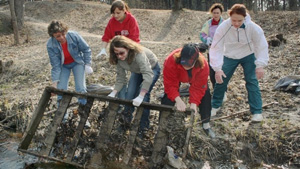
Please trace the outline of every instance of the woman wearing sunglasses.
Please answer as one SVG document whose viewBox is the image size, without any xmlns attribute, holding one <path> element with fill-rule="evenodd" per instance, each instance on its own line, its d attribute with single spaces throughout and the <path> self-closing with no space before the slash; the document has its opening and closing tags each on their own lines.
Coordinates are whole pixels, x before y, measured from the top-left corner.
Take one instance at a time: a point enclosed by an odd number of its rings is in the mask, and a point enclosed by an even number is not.
<svg viewBox="0 0 300 169">
<path fill-rule="evenodd" d="M 125 98 L 128 100 L 133 100 L 133 105 L 139 107 L 142 101 L 149 102 L 150 100 L 150 93 L 154 85 L 158 79 L 160 75 L 161 70 L 156 55 L 150 50 L 144 47 L 130 39 L 124 36 L 115 36 L 110 43 L 110 47 L 109 52 L 110 54 L 109 61 L 112 65 L 116 65 L 116 69 L 117 73 L 115 86 L 113 91 L 108 95 L 111 97 L 115 97 L 117 93 L 121 91 L 124 92 L 127 85 L 127 90 Z M 149 128 L 149 109 L 144 109 L 140 125 L 140 134 Z M 124 110 L 130 112 L 130 121 L 132 118 L 133 107 L 126 106 Z M 131 73 L 129 83 L 126 76 L 126 71 L 130 71 Z"/>
</svg>

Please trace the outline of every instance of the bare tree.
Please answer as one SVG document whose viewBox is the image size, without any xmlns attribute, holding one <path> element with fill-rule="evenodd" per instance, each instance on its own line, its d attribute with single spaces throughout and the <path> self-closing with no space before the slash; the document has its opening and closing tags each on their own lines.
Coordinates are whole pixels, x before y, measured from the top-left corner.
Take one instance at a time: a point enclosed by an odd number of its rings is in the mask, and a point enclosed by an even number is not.
<svg viewBox="0 0 300 169">
<path fill-rule="evenodd" d="M 9 4 L 11 13 L 12 22 L 14 33 L 15 46 L 16 45 L 20 44 L 19 43 L 19 33 L 18 29 L 16 16 L 15 11 L 14 4 L 14 0 L 9 0 Z"/>
<path fill-rule="evenodd" d="M 172 9 L 173 11 L 177 11 L 182 9 L 182 4 L 181 0 L 174 0 L 174 3 Z"/>
<path fill-rule="evenodd" d="M 24 4 L 25 0 L 14 0 L 14 5 L 15 13 L 17 20 L 18 28 L 19 30 L 23 28 L 24 22 Z"/>
<path fill-rule="evenodd" d="M 297 9 L 297 0 L 289 0 L 289 10 L 294 11 L 298 10 Z"/>
</svg>

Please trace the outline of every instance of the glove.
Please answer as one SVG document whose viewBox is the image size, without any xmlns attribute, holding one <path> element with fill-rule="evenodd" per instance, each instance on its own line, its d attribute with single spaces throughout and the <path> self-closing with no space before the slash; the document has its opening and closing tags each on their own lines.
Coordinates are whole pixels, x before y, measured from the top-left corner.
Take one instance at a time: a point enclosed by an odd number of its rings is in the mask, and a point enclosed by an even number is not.
<svg viewBox="0 0 300 169">
<path fill-rule="evenodd" d="M 85 65 L 85 73 L 88 74 L 94 73 L 93 72 L 93 70 L 91 66 L 89 65 Z"/>
<path fill-rule="evenodd" d="M 110 97 L 115 97 L 117 93 L 117 92 L 118 91 L 114 90 L 107 96 Z"/>
<path fill-rule="evenodd" d="M 264 70 L 263 67 L 258 67 L 260 68 L 256 68 L 256 71 L 255 69 L 257 79 L 259 79 L 263 78 L 264 74 Z"/>
<path fill-rule="evenodd" d="M 107 56 L 106 49 L 104 48 L 102 48 L 98 55 L 95 57 L 100 58 L 98 57 L 103 58 Z"/>
<path fill-rule="evenodd" d="M 176 103 L 176 107 L 178 111 L 180 111 L 184 112 L 186 109 L 186 105 L 179 96 L 175 98 Z"/>
<path fill-rule="evenodd" d="M 216 83 L 221 84 L 223 83 L 223 77 L 226 78 L 226 76 L 222 70 L 218 70 L 220 71 L 216 71 L 215 74 Z"/>
<path fill-rule="evenodd" d="M 134 99 L 133 100 L 133 105 L 137 107 L 140 106 L 140 105 L 142 102 L 144 98 L 144 96 L 140 95 Z"/>
<path fill-rule="evenodd" d="M 212 38 L 210 37 L 208 37 L 206 41 L 206 43 L 209 47 L 210 46 L 212 42 Z"/>
</svg>

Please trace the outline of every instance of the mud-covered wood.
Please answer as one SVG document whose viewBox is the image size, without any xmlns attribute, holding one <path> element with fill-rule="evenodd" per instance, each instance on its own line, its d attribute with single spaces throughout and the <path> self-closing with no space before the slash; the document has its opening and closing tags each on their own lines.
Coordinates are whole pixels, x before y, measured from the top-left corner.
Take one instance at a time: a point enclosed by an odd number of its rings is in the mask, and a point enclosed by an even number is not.
<svg viewBox="0 0 300 169">
<path fill-rule="evenodd" d="M 73 92 L 69 91 L 61 90 L 48 86 L 46 88 L 49 92 L 62 95 L 63 94 L 70 94 L 74 96 L 72 97 L 92 97 L 100 101 L 108 101 L 109 103 L 113 103 L 125 105 L 132 106 L 132 102 L 131 100 L 127 100 L 116 98 L 100 95 L 93 94 L 87 93 L 81 93 Z M 146 102 L 142 102 L 140 106 L 140 107 L 144 107 L 146 109 L 161 111 L 173 111 L 173 106 L 164 105 L 160 105 Z M 186 113 L 190 114 L 190 110 L 187 110 Z"/>
<path fill-rule="evenodd" d="M 124 152 L 123 161 L 126 164 L 128 164 L 129 161 L 131 156 L 132 150 L 137 134 L 140 125 L 140 121 L 143 113 L 144 108 L 142 107 L 138 107 L 136 111 L 138 111 L 137 112 L 132 125 L 131 128 L 130 133 L 126 147 Z"/>
<path fill-rule="evenodd" d="M 68 152 L 67 159 L 68 162 L 71 162 L 75 152 L 80 138 L 85 125 L 90 113 L 91 108 L 93 104 L 94 98 L 87 98 L 87 103 L 86 105 L 82 105 L 80 104 L 78 109 L 78 113 L 80 116 L 80 121 L 76 129 L 76 131 L 74 135 L 73 139 L 70 145 L 70 148 Z"/>
<path fill-rule="evenodd" d="M 188 128 L 186 137 L 185 144 L 183 148 L 183 152 L 182 157 L 184 159 L 186 157 L 187 153 L 190 140 L 190 137 L 192 132 L 195 116 L 195 111 L 192 111 L 191 114 Z"/>
<path fill-rule="evenodd" d="M 31 141 L 34 135 L 37 128 L 40 123 L 44 113 L 47 105 L 51 96 L 51 93 L 48 91 L 50 90 L 45 89 L 43 92 L 42 96 L 34 113 L 30 123 L 26 130 L 23 138 L 19 146 L 20 149 L 27 149 L 30 144 Z"/>
<path fill-rule="evenodd" d="M 47 133 L 44 144 L 45 144 L 46 147 L 42 149 L 40 153 L 43 155 L 49 155 L 50 152 L 54 142 L 56 136 L 56 132 L 57 128 L 62 121 L 63 118 L 66 112 L 72 98 L 72 96 L 70 95 L 63 95 L 63 96 L 57 111 L 51 123 L 51 127 L 47 132 Z"/>
<path fill-rule="evenodd" d="M 92 156 L 90 162 L 89 160 L 89 164 L 88 168 L 95 168 L 95 169 L 100 167 L 102 162 L 102 156 L 101 151 L 108 140 L 110 135 L 113 128 L 114 123 L 119 105 L 119 104 L 114 103 L 110 103 L 108 107 L 108 111 L 109 111 L 107 115 L 104 119 L 103 123 L 100 129 L 99 134 L 96 140 L 96 150 L 94 154 Z"/>
<path fill-rule="evenodd" d="M 158 127 L 159 125 L 158 131 L 155 137 L 153 150 L 151 158 L 151 167 L 155 167 L 156 165 L 161 163 L 164 156 L 164 152 L 166 152 L 166 148 L 168 137 L 167 131 L 168 125 L 168 118 L 171 113 L 171 111 L 162 111 L 164 112 L 160 112 L 160 117 Z"/>
</svg>

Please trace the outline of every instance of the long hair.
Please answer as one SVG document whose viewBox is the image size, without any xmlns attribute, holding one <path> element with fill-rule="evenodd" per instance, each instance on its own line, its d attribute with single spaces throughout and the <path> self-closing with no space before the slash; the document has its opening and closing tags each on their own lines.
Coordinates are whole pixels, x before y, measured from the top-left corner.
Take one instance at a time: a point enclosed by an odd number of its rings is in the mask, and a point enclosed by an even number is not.
<svg viewBox="0 0 300 169">
<path fill-rule="evenodd" d="M 119 0 L 115 0 L 112 4 L 110 11 L 112 15 L 117 7 L 120 11 L 121 10 L 128 11 L 130 14 L 130 9 L 127 4 L 128 3 L 123 2 L 125 1 Z"/>
<path fill-rule="evenodd" d="M 68 30 L 68 26 L 62 22 L 57 20 L 53 20 L 53 22 L 52 20 L 48 27 L 48 33 L 50 37 L 53 37 L 53 34 L 56 33 L 60 32 L 61 33 L 65 34 Z"/>
<path fill-rule="evenodd" d="M 195 66 L 193 67 L 197 67 L 202 68 L 204 67 L 204 57 L 202 53 L 200 52 L 199 52 L 199 56 L 197 61 L 195 62 Z M 173 56 L 175 60 L 176 64 L 180 64 L 181 60 L 181 51 L 183 48 L 181 50 L 173 54 Z M 196 48 L 197 48 L 196 44 L 191 44 Z M 183 46 L 188 45 L 192 45 L 190 44 L 186 44 Z M 196 50 L 198 51 L 200 50 Z"/>
<path fill-rule="evenodd" d="M 115 46 L 117 48 L 124 48 L 128 50 L 128 54 L 127 59 L 128 64 L 131 64 L 134 58 L 137 53 L 141 53 L 143 50 L 141 45 L 130 39 L 124 36 L 118 35 L 117 34 L 110 42 L 109 51 L 110 55 L 109 60 L 110 64 L 115 65 L 118 63 L 118 58 L 115 53 L 114 50 Z"/>
</svg>

